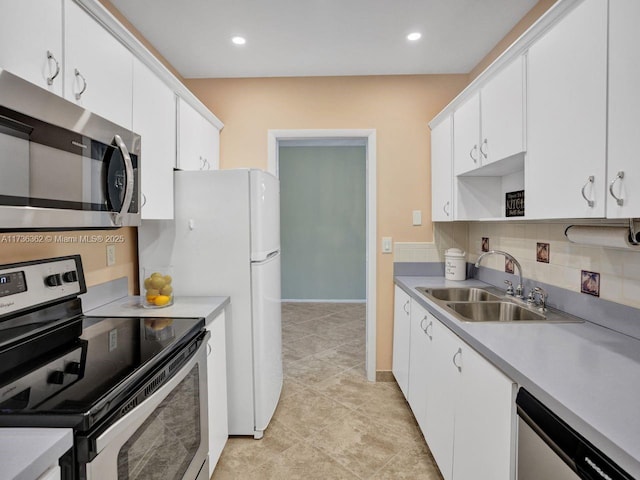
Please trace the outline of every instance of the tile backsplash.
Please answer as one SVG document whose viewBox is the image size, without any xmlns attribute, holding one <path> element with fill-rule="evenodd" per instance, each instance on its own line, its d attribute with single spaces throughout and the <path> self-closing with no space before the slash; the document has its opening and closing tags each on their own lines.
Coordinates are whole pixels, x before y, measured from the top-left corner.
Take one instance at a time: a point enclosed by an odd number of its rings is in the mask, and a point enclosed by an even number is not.
<svg viewBox="0 0 640 480">
<path fill-rule="evenodd" d="M 454 246 L 465 248 L 468 253 L 467 260 L 474 263 L 482 250 L 482 238 L 490 238 L 491 249 L 503 250 L 513 255 L 521 263 L 524 277 L 530 279 L 580 293 L 584 289 L 582 270 L 599 274 L 599 296 L 604 299 L 634 307 L 640 307 L 640 252 L 603 247 L 581 245 L 569 242 L 564 235 L 565 228 L 570 224 L 558 223 L 475 222 L 460 224 L 435 224 L 434 233 L 437 247 L 439 238 L 444 249 Z M 499 271 L 504 271 L 505 261 L 503 257 L 495 255 L 484 258 L 482 265 Z M 464 228 L 468 233 L 466 246 L 462 247 L 459 235 Z"/>
</svg>

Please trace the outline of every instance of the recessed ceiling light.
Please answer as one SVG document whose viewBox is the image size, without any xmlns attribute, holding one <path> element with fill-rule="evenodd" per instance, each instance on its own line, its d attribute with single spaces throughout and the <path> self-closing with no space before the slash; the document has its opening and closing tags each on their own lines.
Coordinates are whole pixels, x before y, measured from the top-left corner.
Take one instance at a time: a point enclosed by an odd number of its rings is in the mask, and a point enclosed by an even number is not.
<svg viewBox="0 0 640 480">
<path fill-rule="evenodd" d="M 246 43 L 246 39 L 243 37 L 239 36 L 235 36 L 230 40 L 236 45 L 243 45 Z"/>
<path fill-rule="evenodd" d="M 407 39 L 410 41 L 416 41 L 420 39 L 422 35 L 418 32 L 414 32 L 407 35 Z"/>
</svg>

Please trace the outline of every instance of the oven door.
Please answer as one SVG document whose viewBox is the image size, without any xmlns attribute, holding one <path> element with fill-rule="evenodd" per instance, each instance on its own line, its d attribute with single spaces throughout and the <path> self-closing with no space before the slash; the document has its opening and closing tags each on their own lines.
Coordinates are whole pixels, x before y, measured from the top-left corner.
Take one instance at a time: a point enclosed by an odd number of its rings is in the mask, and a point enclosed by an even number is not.
<svg viewBox="0 0 640 480">
<path fill-rule="evenodd" d="M 174 376 L 147 399 L 118 420 L 96 438 L 97 456 L 86 465 L 86 480 L 101 479 L 142 479 L 161 478 L 166 480 L 207 479 L 208 467 L 208 413 L 206 355 L 206 339 L 186 364 Z M 145 388 L 154 388 L 155 377 Z"/>
</svg>

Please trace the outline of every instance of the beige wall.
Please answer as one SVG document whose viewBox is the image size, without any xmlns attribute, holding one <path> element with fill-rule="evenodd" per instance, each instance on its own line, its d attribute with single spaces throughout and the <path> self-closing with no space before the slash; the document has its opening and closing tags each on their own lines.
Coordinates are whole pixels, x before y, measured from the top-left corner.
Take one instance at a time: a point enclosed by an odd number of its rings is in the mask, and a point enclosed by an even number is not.
<svg viewBox="0 0 640 480">
<path fill-rule="evenodd" d="M 396 241 L 432 241 L 430 178 L 430 137 L 427 123 L 468 83 L 467 75 L 419 76 L 333 77 L 187 80 L 186 84 L 225 124 L 221 137 L 221 168 L 252 167 L 267 168 L 267 130 L 272 129 L 377 129 L 377 200 L 378 246 L 382 236 L 391 236 Z M 378 253 L 377 305 L 377 370 L 390 370 L 392 353 L 393 279 L 393 256 Z M 423 226 L 413 227 L 411 214 L 416 208 L 423 211 Z"/>
<path fill-rule="evenodd" d="M 129 277 L 129 292 L 134 293 L 137 288 L 137 228 L 121 228 L 116 230 L 103 230 L 60 232 L 34 232 L 0 233 L 0 264 L 4 264 L 76 254 L 80 254 L 88 287 L 121 277 Z M 106 266 L 106 244 L 113 244 L 116 248 L 116 264 L 110 267 Z M 80 243 L 83 236 L 92 236 L 95 242 L 89 243 Z M 112 237 L 113 242 L 107 243 L 107 237 Z"/>
</svg>

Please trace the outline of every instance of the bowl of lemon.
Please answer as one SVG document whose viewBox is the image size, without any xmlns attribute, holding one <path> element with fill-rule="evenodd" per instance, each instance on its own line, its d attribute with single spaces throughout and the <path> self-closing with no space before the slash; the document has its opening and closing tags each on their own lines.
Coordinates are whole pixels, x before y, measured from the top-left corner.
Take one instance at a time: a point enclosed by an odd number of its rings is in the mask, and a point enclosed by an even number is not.
<svg viewBox="0 0 640 480">
<path fill-rule="evenodd" d="M 171 277 L 172 267 L 152 267 L 144 269 L 144 300 L 142 304 L 146 308 L 159 308 L 166 307 L 173 304 L 173 296 L 172 275 Z"/>
</svg>

